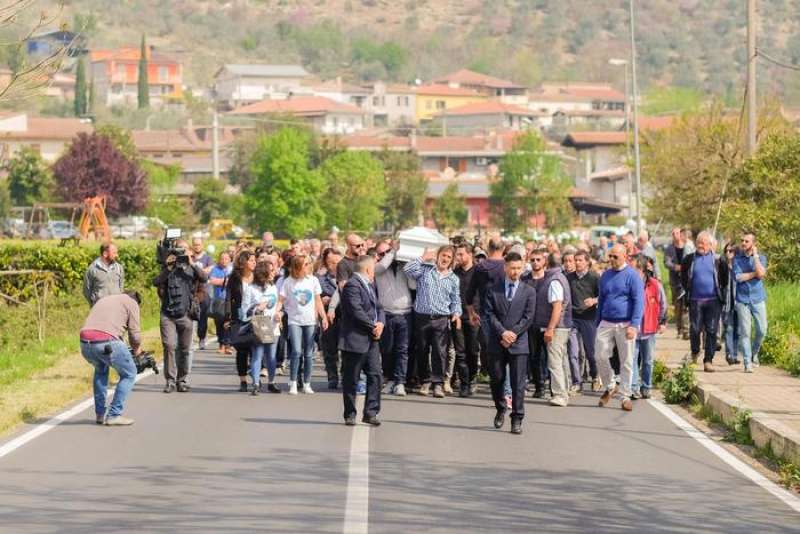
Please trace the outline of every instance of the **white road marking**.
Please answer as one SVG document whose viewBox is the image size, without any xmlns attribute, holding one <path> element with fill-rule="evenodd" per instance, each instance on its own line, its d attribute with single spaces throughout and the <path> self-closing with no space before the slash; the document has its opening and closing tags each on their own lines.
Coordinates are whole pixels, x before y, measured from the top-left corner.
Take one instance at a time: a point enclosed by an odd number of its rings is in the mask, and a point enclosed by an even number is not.
<svg viewBox="0 0 800 534">
<path fill-rule="evenodd" d="M 73 407 L 68 409 L 37 425 L 33 428 L 14 439 L 0 446 L 0 458 L 1 458 L 19 448 L 71 418 L 94 405 L 93 396 L 82 401 Z M 153 375 L 152 369 L 136 376 L 135 382 Z M 115 388 L 109 388 L 107 395 L 109 402 L 112 399 Z"/>
<path fill-rule="evenodd" d="M 369 505 L 369 445 L 370 427 L 364 424 L 354 426 L 352 436 L 350 452 L 345 512 L 343 534 L 364 534 L 368 533 Z"/>
<path fill-rule="evenodd" d="M 771 481 L 754 469 L 737 458 L 718 444 L 708 436 L 697 429 L 662 402 L 650 398 L 649 403 L 686 433 L 735 470 L 771 494 L 779 499 L 796 512 L 800 513 L 800 498 Z"/>
</svg>

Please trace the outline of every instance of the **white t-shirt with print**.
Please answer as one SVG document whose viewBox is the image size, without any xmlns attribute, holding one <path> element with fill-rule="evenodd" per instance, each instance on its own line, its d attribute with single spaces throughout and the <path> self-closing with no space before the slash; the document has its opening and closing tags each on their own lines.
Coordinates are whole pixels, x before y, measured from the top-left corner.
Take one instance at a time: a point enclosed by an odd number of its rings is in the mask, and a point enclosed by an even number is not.
<svg viewBox="0 0 800 534">
<path fill-rule="evenodd" d="M 322 294 L 321 287 L 318 279 L 312 276 L 308 276 L 300 280 L 290 277 L 286 278 L 281 288 L 281 295 L 285 300 L 284 305 L 288 320 L 289 325 L 307 326 L 316 325 L 317 319 L 315 304 L 315 297 Z"/>
<path fill-rule="evenodd" d="M 247 311 L 254 306 L 262 303 L 266 303 L 266 307 L 260 314 L 265 316 L 274 317 L 278 299 L 278 288 L 273 284 L 267 285 L 264 289 L 254 284 L 246 284 L 245 289 L 245 296 L 243 300 L 242 315 L 246 315 Z M 280 335 L 280 323 L 275 323 L 274 335 Z"/>
</svg>

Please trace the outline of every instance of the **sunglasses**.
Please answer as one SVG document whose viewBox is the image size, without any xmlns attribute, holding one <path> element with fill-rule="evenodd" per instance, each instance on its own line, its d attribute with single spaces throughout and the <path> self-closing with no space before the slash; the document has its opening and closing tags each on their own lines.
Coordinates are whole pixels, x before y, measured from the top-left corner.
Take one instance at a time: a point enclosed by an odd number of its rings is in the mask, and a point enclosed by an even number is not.
<svg viewBox="0 0 800 534">
<path fill-rule="evenodd" d="M 353 248 L 364 248 L 366 247 L 366 243 L 361 243 L 353 245 Z"/>
<path fill-rule="evenodd" d="M 620 258 L 620 256 L 615 254 L 610 254 L 607 256 L 611 259 L 616 259 Z"/>
</svg>

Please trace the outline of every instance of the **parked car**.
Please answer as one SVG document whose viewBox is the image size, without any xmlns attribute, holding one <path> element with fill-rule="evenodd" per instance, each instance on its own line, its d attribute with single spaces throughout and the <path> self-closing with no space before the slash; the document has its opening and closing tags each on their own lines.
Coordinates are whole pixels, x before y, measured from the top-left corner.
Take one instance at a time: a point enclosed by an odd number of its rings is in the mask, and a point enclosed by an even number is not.
<svg viewBox="0 0 800 534">
<path fill-rule="evenodd" d="M 160 237 L 166 226 L 160 219 L 154 217 L 138 216 L 130 216 L 116 221 L 110 225 L 111 227 L 112 236 L 116 238 L 133 239 L 150 239 Z"/>
<path fill-rule="evenodd" d="M 613 233 L 620 237 L 628 232 L 627 228 L 623 226 L 622 227 L 608 226 L 592 226 L 589 231 L 589 242 L 593 245 L 599 245 L 601 236 L 610 237 Z"/>
<path fill-rule="evenodd" d="M 10 217 L 3 220 L 2 231 L 2 235 L 12 238 L 24 238 L 26 235 L 28 226 L 24 219 Z"/>
<path fill-rule="evenodd" d="M 77 238 L 78 232 L 75 226 L 71 222 L 64 220 L 51 220 L 41 228 L 39 235 L 44 239 L 70 239 Z"/>
</svg>

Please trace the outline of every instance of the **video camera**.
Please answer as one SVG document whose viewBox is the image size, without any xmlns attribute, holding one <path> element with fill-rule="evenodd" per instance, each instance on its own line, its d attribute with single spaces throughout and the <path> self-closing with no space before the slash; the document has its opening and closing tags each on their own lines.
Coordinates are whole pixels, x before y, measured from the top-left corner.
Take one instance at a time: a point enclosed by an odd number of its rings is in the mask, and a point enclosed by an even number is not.
<svg viewBox="0 0 800 534">
<path fill-rule="evenodd" d="M 159 370 L 158 365 L 156 361 L 151 352 L 142 352 L 138 355 L 134 355 L 133 359 L 137 369 L 137 374 L 141 374 L 148 369 L 153 369 L 153 372 L 157 375 L 159 374 Z"/>
<path fill-rule="evenodd" d="M 189 264 L 189 256 L 186 250 L 182 247 L 178 247 L 177 242 L 181 239 L 182 231 L 178 228 L 168 228 L 165 233 L 164 239 L 157 244 L 157 259 L 160 264 L 166 266 L 168 257 L 173 254 L 176 258 L 176 264 Z"/>
</svg>

